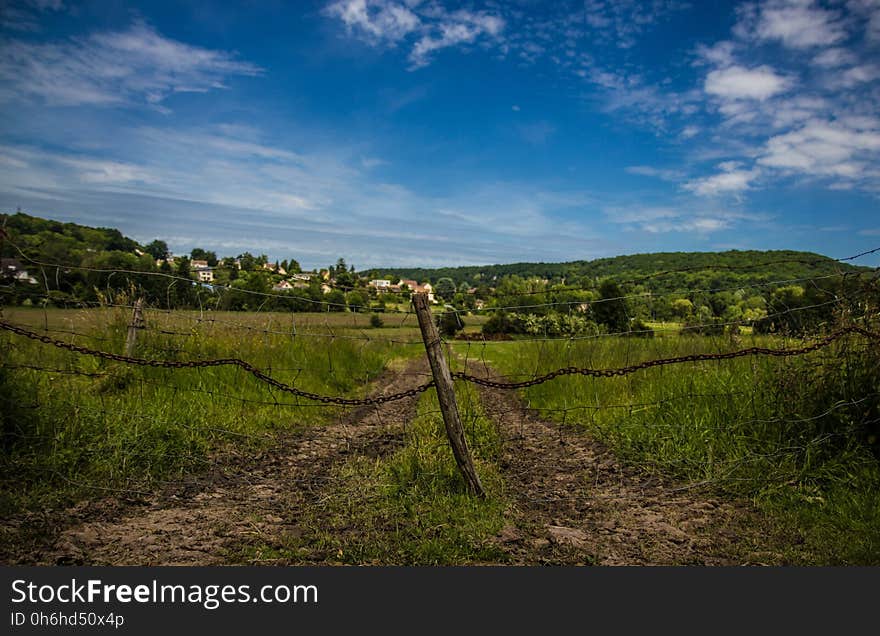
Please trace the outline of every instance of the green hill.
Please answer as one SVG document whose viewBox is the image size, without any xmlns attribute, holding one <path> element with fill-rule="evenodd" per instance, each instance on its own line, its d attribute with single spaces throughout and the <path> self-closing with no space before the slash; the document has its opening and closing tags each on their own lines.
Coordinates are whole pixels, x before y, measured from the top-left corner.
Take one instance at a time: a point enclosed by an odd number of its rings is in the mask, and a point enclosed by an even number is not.
<svg viewBox="0 0 880 636">
<path fill-rule="evenodd" d="M 367 274 L 394 279 L 404 278 L 435 283 L 441 278 L 449 278 L 458 286 L 465 284 L 477 286 L 482 284 L 493 287 L 506 277 L 515 276 L 525 279 L 535 278 L 548 281 L 550 285 L 561 284 L 570 287 L 595 287 L 602 279 L 613 278 L 622 282 L 641 283 L 654 292 L 667 292 L 685 288 L 714 288 L 742 283 L 748 284 L 816 277 L 839 272 L 866 271 L 870 269 L 853 266 L 816 253 L 787 250 L 757 251 L 730 250 L 722 252 L 666 252 L 618 256 L 588 261 L 584 260 L 560 263 L 521 263 L 445 268 L 393 268 L 368 270 Z"/>
</svg>

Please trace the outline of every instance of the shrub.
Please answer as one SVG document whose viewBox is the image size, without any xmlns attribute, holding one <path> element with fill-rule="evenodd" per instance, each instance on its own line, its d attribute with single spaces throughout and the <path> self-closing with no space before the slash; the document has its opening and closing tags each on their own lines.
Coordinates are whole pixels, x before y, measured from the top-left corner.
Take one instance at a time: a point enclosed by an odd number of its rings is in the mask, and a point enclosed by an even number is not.
<svg viewBox="0 0 880 636">
<path fill-rule="evenodd" d="M 456 333 L 464 328 L 464 324 L 458 312 L 453 310 L 448 310 L 439 315 L 437 319 L 438 328 L 442 336 L 454 337 Z"/>
</svg>

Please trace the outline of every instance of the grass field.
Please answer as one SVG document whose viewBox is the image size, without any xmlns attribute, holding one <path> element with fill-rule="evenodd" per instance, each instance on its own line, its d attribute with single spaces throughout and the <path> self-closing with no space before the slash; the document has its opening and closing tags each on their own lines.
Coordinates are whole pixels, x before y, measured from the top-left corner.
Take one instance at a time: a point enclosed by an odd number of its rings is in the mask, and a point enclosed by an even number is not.
<svg viewBox="0 0 880 636">
<path fill-rule="evenodd" d="M 618 378 L 563 377 L 519 392 L 522 402 L 546 419 L 586 432 L 609 446 L 624 462 L 693 487 L 754 502 L 777 524 L 800 536 L 784 556 L 786 563 L 880 563 L 880 474 L 872 440 L 864 437 L 866 417 L 876 417 L 879 384 L 875 350 L 854 339 L 797 359 L 752 357 L 648 369 Z M 277 437 L 340 420 L 348 411 L 341 407 L 320 405 L 279 392 L 237 368 L 169 369 L 135 367 L 73 353 L 3 332 L 0 336 L 3 443 L 2 515 L 60 506 L 110 490 L 149 491 L 165 481 L 204 471 L 228 448 L 244 454 L 272 443 Z M 378 458 L 354 457 L 335 465 L 314 534 L 265 549 L 292 561 L 305 547 L 335 555 L 344 563 L 377 562 L 436 564 L 505 560 L 488 538 L 499 532 L 509 497 L 499 465 L 499 438 L 472 385 L 457 384 L 471 443 L 491 497 L 484 501 L 472 501 L 464 492 L 445 440 L 433 390 L 423 395 L 402 447 Z M 369 315 L 146 311 L 147 328 L 140 332 L 135 356 L 166 360 L 241 357 L 283 382 L 324 395 L 365 396 L 383 372 L 425 354 L 413 315 L 385 314 L 382 328 L 371 327 Z M 449 343 L 455 368 L 488 366 L 511 380 L 527 379 L 564 366 L 616 368 L 655 358 L 729 351 L 749 346 L 794 347 L 801 342 L 771 336 L 681 337 L 667 324 L 662 337 Z M 127 308 L 81 310 L 4 309 L 3 319 L 87 347 L 118 353 L 123 351 L 129 317 Z M 479 321 L 468 317 L 468 331 L 479 330 Z"/>
</svg>

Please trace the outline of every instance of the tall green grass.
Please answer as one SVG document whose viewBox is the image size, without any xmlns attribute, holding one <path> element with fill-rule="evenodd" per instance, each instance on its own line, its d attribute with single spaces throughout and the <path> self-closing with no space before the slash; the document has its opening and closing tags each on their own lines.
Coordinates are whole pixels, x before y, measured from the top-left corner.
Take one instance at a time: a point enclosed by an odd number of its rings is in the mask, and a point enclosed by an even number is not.
<svg viewBox="0 0 880 636">
<path fill-rule="evenodd" d="M 878 464 L 877 423 L 880 419 L 880 356 L 876 345 L 856 335 L 829 348 L 797 358 L 748 357 L 730 360 L 687 363 L 643 370 L 624 377 L 600 378 L 567 375 L 521 391 L 522 399 L 549 419 L 579 427 L 610 445 L 624 459 L 649 471 L 674 476 L 689 484 L 750 498 L 801 537 L 788 556 L 794 562 L 829 563 L 880 563 L 880 468 Z M 544 342 L 503 342 L 459 351 L 486 361 L 513 380 L 522 380 L 563 367 L 617 368 L 656 358 L 736 350 L 747 346 L 796 347 L 803 342 L 768 336 L 748 336 L 734 340 L 729 337 L 674 337 L 653 339 L 607 338 Z"/>
<path fill-rule="evenodd" d="M 205 468 L 214 453 L 233 443 L 238 448 L 265 445 L 278 433 L 333 420 L 342 414 L 342 408 L 323 405 L 273 389 L 237 367 L 226 366 L 197 369 L 168 369 L 133 366 L 78 354 L 5 332 L 0 335 L 0 423 L 2 427 L 2 468 L 0 513 L 48 505 L 109 489 L 148 490 L 158 482 Z M 322 395 L 362 396 L 370 390 L 370 384 L 393 360 L 418 354 L 419 348 L 391 343 L 383 336 L 369 340 L 343 337 L 360 333 L 343 327 L 320 331 L 321 317 L 314 317 L 312 334 L 294 335 L 290 315 L 237 314 L 234 322 L 198 322 L 190 315 L 147 312 L 147 329 L 140 332 L 135 356 L 163 360 L 185 360 L 238 357 L 251 363 L 283 382 Z M 3 318 L 12 322 L 53 329 L 48 335 L 105 351 L 122 354 L 130 315 L 125 309 L 104 308 L 85 311 L 18 311 Z"/>
</svg>

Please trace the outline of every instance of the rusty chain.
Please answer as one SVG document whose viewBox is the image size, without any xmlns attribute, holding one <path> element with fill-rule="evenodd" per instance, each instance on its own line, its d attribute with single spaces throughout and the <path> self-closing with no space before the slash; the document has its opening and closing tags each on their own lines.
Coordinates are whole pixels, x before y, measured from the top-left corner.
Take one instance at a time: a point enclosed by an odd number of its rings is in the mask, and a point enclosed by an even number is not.
<svg viewBox="0 0 880 636">
<path fill-rule="evenodd" d="M 880 335 L 856 326 L 850 326 L 834 332 L 810 345 L 796 349 L 775 349 L 760 347 L 752 347 L 731 352 L 714 354 L 694 354 L 676 357 L 650 360 L 634 365 L 619 368 L 597 369 L 573 367 L 562 368 L 526 381 L 518 382 L 501 382 L 467 374 L 460 371 L 451 373 L 454 378 L 474 383 L 486 387 L 500 389 L 520 389 L 538 385 L 558 377 L 570 375 L 581 375 L 593 377 L 607 377 L 624 376 L 643 369 L 680 363 L 730 359 L 752 355 L 765 355 L 783 357 L 802 355 L 826 347 L 849 333 L 858 333 L 871 339 L 880 339 Z"/>
<path fill-rule="evenodd" d="M 363 406 L 378 405 L 418 395 L 434 385 L 434 380 L 408 390 L 393 394 L 359 398 L 346 398 L 335 396 L 327 396 L 302 390 L 284 383 L 266 374 L 248 362 L 237 358 L 185 361 L 152 360 L 126 356 L 88 348 L 39 334 L 5 322 L 0 320 L 0 328 L 40 342 L 81 354 L 138 366 L 175 369 L 226 366 L 236 366 L 251 374 L 259 380 L 280 390 L 303 398 L 328 404 L 347 406 Z"/>
<path fill-rule="evenodd" d="M 432 380 L 413 388 L 395 394 L 374 396 L 365 398 L 346 398 L 335 396 L 326 396 L 302 390 L 278 381 L 247 362 L 236 358 L 184 361 L 151 360 L 121 355 L 92 349 L 39 334 L 0 320 L 0 328 L 19 335 L 77 353 L 133 365 L 175 369 L 212 367 L 229 365 L 238 367 L 248 372 L 261 381 L 285 392 L 314 401 L 345 406 L 361 406 L 378 405 L 414 396 L 424 392 L 436 384 Z M 565 367 L 527 381 L 517 382 L 502 382 L 476 376 L 460 371 L 452 372 L 453 378 L 496 389 L 520 389 L 538 385 L 558 377 L 573 375 L 582 375 L 592 377 L 607 377 L 624 376 L 648 368 L 682 363 L 731 359 L 753 355 L 765 355 L 777 357 L 788 357 L 807 354 L 825 347 L 851 333 L 857 333 L 873 340 L 880 340 L 880 335 L 857 326 L 850 326 L 834 332 L 810 345 L 795 349 L 776 349 L 761 347 L 752 347 L 725 353 L 709 354 L 698 354 L 650 360 L 626 367 L 599 369 L 575 367 Z"/>
</svg>

